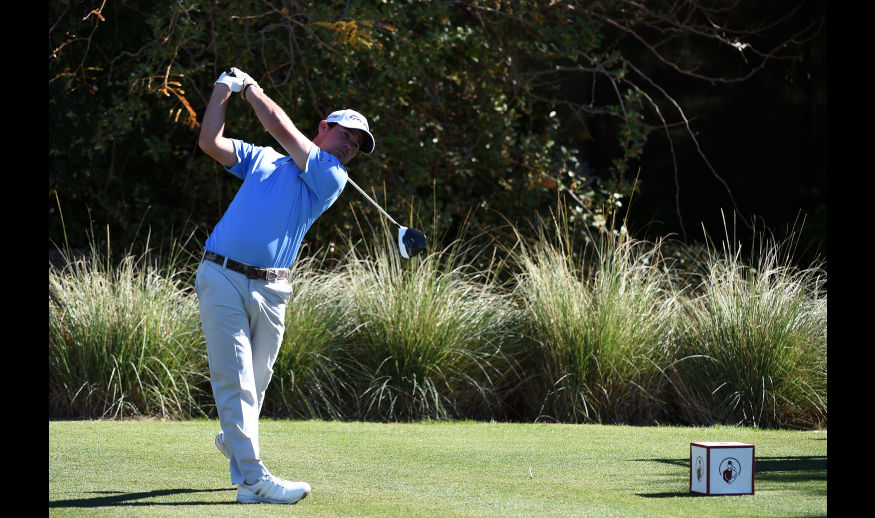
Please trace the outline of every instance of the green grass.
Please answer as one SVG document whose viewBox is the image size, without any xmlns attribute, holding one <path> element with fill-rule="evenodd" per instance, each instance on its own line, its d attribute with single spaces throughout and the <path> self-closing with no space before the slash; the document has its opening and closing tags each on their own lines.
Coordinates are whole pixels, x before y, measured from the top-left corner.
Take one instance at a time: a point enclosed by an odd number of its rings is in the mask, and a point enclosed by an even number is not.
<svg viewBox="0 0 875 518">
<path fill-rule="evenodd" d="M 286 516 L 347 517 L 438 516 L 442 517 L 623 516 L 637 517 L 826 516 L 827 433 L 728 427 L 642 427 L 597 425 L 448 422 L 395 424 L 312 421 L 262 420 L 261 445 L 264 462 L 279 476 L 306 480 L 314 487 L 310 497 L 293 506 L 235 504 L 235 491 L 229 482 L 227 462 L 212 444 L 219 425 L 213 420 L 172 421 L 130 420 L 122 421 L 49 421 L 49 516 Z M 754 495 L 714 497 L 692 496 L 688 489 L 690 441 L 743 441 L 756 445 L 756 491 Z"/>
<path fill-rule="evenodd" d="M 784 244 L 766 240 L 758 248 L 759 256 L 743 261 L 739 249 L 730 247 L 727 237 L 720 252 L 713 244 L 703 269 L 706 273 L 691 300 L 684 304 L 684 329 L 677 340 L 679 362 L 675 365 L 674 388 L 682 395 L 677 414 L 691 414 L 688 424 L 709 424 L 713 422 L 755 424 L 762 427 L 817 428 L 827 420 L 827 317 L 826 272 L 815 266 L 805 269 L 792 268 Z"/>
<path fill-rule="evenodd" d="M 396 233 L 383 222 L 382 239 L 346 244 L 337 258 L 323 249 L 301 258 L 295 265 L 283 343 L 262 414 L 274 418 L 379 421 L 383 422 L 449 419 L 615 424 L 746 425 L 764 428 L 825 429 L 827 421 L 827 275 L 818 263 L 802 270 L 790 262 L 794 241 L 778 242 L 764 235 L 743 258 L 740 244 L 728 236 L 705 247 L 674 248 L 681 256 L 666 256 L 668 241 L 644 242 L 621 232 L 599 232 L 584 240 L 561 220 L 532 239 L 518 235 L 512 246 L 461 237 L 446 247 L 403 261 L 398 254 Z M 147 238 L 143 254 L 126 253 L 119 259 L 94 244 L 89 256 L 49 270 L 49 419 L 155 417 L 178 419 L 215 417 L 193 279 L 200 256 L 177 245 L 165 260 L 150 249 Z"/>
<path fill-rule="evenodd" d="M 158 416 L 175 418 L 205 415 L 200 404 L 208 395 L 207 363 L 196 300 L 181 277 L 172 267 L 160 267 L 149 252 L 136 257 L 128 253 L 118 264 L 113 264 L 93 246 L 89 257 L 78 260 L 68 259 L 64 268 L 49 267 L 49 415 L 102 418 L 140 416 Z"/>
<path fill-rule="evenodd" d="M 495 387 L 509 369 L 501 346 L 514 338 L 519 314 L 510 304 L 508 296 L 502 294 L 478 272 L 464 264 L 457 264 L 460 258 L 453 252 L 423 254 L 405 263 L 400 257 L 394 242 L 387 239 L 384 247 L 375 249 L 362 258 L 353 248 L 345 259 L 341 270 L 349 311 L 353 321 L 359 323 L 348 342 L 347 355 L 355 361 L 352 377 L 357 388 L 361 410 L 353 418 L 385 421 L 453 418 L 479 412 L 489 414 L 497 396 Z"/>
<path fill-rule="evenodd" d="M 569 240 L 559 238 L 557 245 L 542 237 L 529 249 L 524 246 L 518 260 L 523 265 L 517 288 L 530 321 L 530 335 L 535 343 L 532 365 L 526 365 L 526 370 L 535 373 L 540 384 L 534 383 L 536 396 L 529 399 L 540 403 L 539 419 L 545 416 L 564 422 L 653 422 L 652 415 L 659 411 L 658 395 L 664 380 L 658 365 L 668 363 L 667 345 L 673 337 L 674 314 L 677 310 L 676 296 L 672 292 L 667 271 L 662 269 L 657 244 L 607 234 L 598 237 L 597 243 L 586 252 L 593 256 L 586 260 L 576 257 Z"/>
</svg>

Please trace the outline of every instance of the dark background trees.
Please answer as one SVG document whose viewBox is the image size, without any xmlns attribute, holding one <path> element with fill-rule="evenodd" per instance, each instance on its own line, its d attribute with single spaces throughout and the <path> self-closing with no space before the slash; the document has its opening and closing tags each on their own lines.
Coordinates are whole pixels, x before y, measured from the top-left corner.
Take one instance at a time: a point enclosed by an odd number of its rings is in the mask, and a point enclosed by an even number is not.
<svg viewBox="0 0 875 518">
<path fill-rule="evenodd" d="M 110 238 L 126 245 L 150 228 L 153 243 L 181 235 L 194 226 L 204 240 L 237 189 L 238 181 L 197 149 L 198 124 L 215 79 L 226 66 L 235 65 L 253 75 L 306 133 L 337 107 L 354 107 L 368 116 L 377 139 L 376 153 L 349 164 L 352 176 L 400 220 L 450 240 L 475 209 L 477 225 L 487 228 L 513 223 L 523 228 L 535 217 L 548 217 L 561 197 L 579 221 L 598 228 L 613 211 L 626 216 L 636 238 L 674 234 L 688 241 L 702 240 L 702 226 L 712 235 L 724 233 L 721 213 L 737 216 L 740 238 L 754 225 L 781 234 L 804 216 L 803 261 L 826 248 L 826 7 L 821 0 L 707 1 L 574 1 L 304 2 L 283 0 L 225 1 L 52 0 L 49 11 L 49 243 L 65 242 L 59 208 L 71 247 L 87 247 L 86 229 L 110 226 Z M 355 193 L 344 195 L 307 237 L 314 247 L 361 235 L 353 212 L 375 220 L 380 216 Z M 275 145 L 243 102 L 236 99 L 229 110 L 227 134 L 265 145 Z"/>
</svg>

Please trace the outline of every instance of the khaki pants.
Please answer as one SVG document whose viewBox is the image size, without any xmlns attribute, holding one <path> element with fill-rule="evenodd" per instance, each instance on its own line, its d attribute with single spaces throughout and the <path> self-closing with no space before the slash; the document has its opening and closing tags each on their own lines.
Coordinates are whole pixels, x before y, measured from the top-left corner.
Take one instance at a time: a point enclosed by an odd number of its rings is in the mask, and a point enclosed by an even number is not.
<svg viewBox="0 0 875 518">
<path fill-rule="evenodd" d="M 269 472 L 260 458 L 258 424 L 265 393 L 273 373 L 273 367 L 281 345 L 284 329 L 285 310 L 291 295 L 291 284 L 286 280 L 265 281 L 248 279 L 245 275 L 208 261 L 202 261 L 197 272 L 195 286 L 198 297 L 201 321 L 205 335 L 212 390 L 225 443 L 232 453 L 230 462 L 231 484 L 253 483 Z"/>
</svg>

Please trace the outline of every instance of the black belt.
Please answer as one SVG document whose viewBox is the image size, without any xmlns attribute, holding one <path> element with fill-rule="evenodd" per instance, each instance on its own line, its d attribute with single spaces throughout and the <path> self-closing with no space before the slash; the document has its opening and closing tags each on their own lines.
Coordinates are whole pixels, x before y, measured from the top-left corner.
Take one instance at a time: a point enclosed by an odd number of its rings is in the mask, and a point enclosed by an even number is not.
<svg viewBox="0 0 875 518">
<path fill-rule="evenodd" d="M 206 251 L 204 254 L 204 259 L 224 266 L 229 269 L 245 275 L 247 278 L 259 280 L 280 280 L 289 278 L 290 269 L 282 268 L 262 268 L 249 265 L 231 259 L 212 252 Z"/>
</svg>

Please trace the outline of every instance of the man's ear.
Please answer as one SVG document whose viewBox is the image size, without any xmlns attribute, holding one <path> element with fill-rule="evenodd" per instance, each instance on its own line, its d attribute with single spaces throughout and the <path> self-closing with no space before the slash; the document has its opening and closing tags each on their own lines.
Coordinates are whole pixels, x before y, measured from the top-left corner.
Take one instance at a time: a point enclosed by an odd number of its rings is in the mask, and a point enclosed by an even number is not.
<svg viewBox="0 0 875 518">
<path fill-rule="evenodd" d="M 330 126 L 328 124 L 325 120 L 321 120 L 319 124 L 318 129 L 318 134 L 322 134 L 330 130 Z"/>
</svg>

